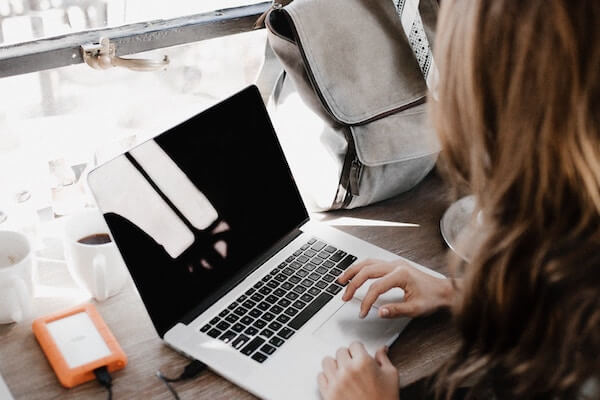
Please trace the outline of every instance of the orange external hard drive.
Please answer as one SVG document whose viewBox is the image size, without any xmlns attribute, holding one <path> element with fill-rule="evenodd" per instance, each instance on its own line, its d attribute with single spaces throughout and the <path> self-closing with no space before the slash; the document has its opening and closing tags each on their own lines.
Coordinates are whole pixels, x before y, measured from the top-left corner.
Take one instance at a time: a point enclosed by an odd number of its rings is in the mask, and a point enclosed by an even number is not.
<svg viewBox="0 0 600 400">
<path fill-rule="evenodd" d="M 63 386 L 70 388 L 85 382 L 95 379 L 94 370 L 105 365 L 110 372 L 124 368 L 127 363 L 127 357 L 105 323 L 93 304 L 85 304 L 73 308 L 36 319 L 33 323 L 32 328 L 35 336 L 60 382 Z"/>
</svg>

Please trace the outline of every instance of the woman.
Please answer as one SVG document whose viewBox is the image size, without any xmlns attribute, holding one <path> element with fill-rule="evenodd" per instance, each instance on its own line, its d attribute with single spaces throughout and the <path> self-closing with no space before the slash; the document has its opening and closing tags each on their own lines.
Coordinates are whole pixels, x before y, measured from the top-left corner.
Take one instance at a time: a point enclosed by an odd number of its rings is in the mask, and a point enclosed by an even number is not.
<svg viewBox="0 0 600 400">
<path fill-rule="evenodd" d="M 436 398 L 451 399 L 459 386 L 470 385 L 470 393 L 480 398 L 509 399 L 520 398 L 569 399 L 600 396 L 597 383 L 600 373 L 600 2 L 596 0 L 450 0 L 442 2 L 435 53 L 440 75 L 436 101 L 432 102 L 432 113 L 443 147 L 443 164 L 455 187 L 466 187 L 477 197 L 482 221 L 469 265 L 453 260 L 453 270 L 462 275 L 461 281 L 435 279 L 402 264 L 368 260 L 350 269 L 339 280 L 344 283 L 351 279 L 343 298 L 348 301 L 367 278 L 378 278 L 363 302 L 363 311 L 367 311 L 379 294 L 396 285 L 406 291 L 405 302 L 381 307 L 378 314 L 385 318 L 423 315 L 441 307 L 451 307 L 462 345 L 436 375 L 434 386 Z M 323 359 L 323 371 L 317 378 L 324 399 L 398 399 L 398 374 L 382 349 L 372 358 L 359 343 L 339 350 L 334 358 Z"/>
</svg>

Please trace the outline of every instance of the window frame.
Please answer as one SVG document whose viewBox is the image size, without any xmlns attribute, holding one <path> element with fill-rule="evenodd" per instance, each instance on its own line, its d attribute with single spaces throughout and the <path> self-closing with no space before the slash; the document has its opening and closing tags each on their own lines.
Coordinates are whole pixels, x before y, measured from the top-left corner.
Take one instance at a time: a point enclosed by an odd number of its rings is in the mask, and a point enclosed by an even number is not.
<svg viewBox="0 0 600 400">
<path fill-rule="evenodd" d="M 98 43 L 101 38 L 106 37 L 116 46 L 116 56 L 127 55 L 230 35 L 255 30 L 257 19 L 273 6 L 272 0 L 260 3 L 169 19 L 129 24 L 115 27 L 96 29 L 56 36 L 0 47 L 0 78 L 29 73 L 83 63 L 82 45 Z"/>
</svg>

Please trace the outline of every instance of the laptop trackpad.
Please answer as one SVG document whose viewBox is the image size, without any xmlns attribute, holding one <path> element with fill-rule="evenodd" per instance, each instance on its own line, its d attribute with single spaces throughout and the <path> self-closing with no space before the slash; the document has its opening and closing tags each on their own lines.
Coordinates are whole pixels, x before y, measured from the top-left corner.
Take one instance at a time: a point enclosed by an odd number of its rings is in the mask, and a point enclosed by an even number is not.
<svg viewBox="0 0 600 400">
<path fill-rule="evenodd" d="M 358 317 L 360 310 L 360 300 L 353 299 L 345 304 L 340 308 L 322 325 L 314 333 L 319 339 L 331 344 L 338 346 L 347 346 L 354 341 L 358 341 L 362 342 L 371 354 L 383 345 L 389 345 L 394 338 L 406 325 L 409 321 L 409 318 L 389 319 L 382 319 L 377 314 L 377 309 L 372 307 L 367 315 L 363 320 Z"/>
</svg>

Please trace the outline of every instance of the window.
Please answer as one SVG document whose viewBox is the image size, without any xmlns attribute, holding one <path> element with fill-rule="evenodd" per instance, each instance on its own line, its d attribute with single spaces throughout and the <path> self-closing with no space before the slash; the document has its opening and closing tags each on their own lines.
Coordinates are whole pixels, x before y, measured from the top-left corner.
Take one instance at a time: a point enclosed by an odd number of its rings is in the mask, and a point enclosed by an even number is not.
<svg viewBox="0 0 600 400">
<path fill-rule="evenodd" d="M 71 212 L 92 202 L 80 177 L 97 164 L 181 121 L 256 80 L 264 60 L 266 39 L 265 30 L 253 30 L 254 21 L 272 4 L 253 0 L 197 0 L 165 2 L 160 0 L 0 0 L 0 184 L 0 229 L 20 229 L 36 235 L 40 223 Z M 102 37 L 108 37 L 116 46 L 117 55 L 133 54 L 132 58 L 161 60 L 165 54 L 170 59 L 169 67 L 150 72 L 138 72 L 120 68 L 94 70 L 83 62 L 80 46 L 98 41 Z M 224 6 L 231 8 L 218 11 L 209 10 Z"/>
</svg>

